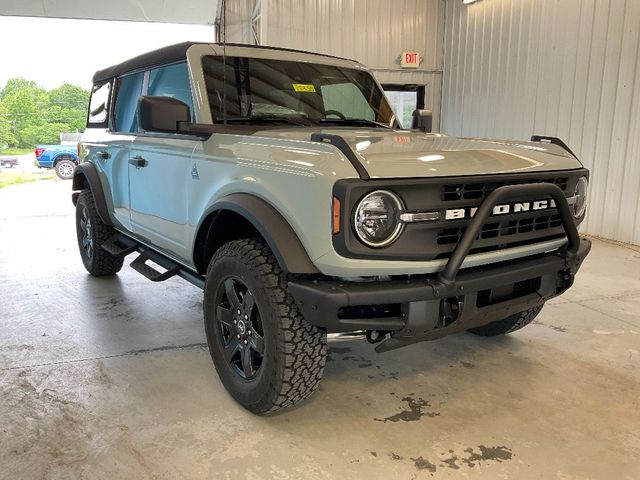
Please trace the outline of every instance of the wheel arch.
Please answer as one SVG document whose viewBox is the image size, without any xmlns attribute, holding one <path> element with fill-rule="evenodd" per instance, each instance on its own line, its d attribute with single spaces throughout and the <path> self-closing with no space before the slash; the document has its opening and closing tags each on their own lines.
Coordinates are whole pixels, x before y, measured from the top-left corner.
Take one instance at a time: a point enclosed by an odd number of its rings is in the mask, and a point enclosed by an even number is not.
<svg viewBox="0 0 640 480">
<path fill-rule="evenodd" d="M 284 217 L 270 204 L 260 198 L 250 194 L 240 193 L 235 193 L 223 197 L 206 210 L 196 230 L 193 252 L 193 260 L 198 272 L 204 274 L 211 258 L 218 248 L 229 241 L 259 235 L 267 242 L 283 271 L 291 273 L 310 274 L 319 273 L 307 253 L 299 238 Z"/>
<path fill-rule="evenodd" d="M 77 166 L 72 177 L 72 201 L 75 207 L 77 203 L 77 199 L 81 190 L 90 189 L 92 193 L 95 203 L 97 212 L 104 223 L 109 226 L 114 226 L 109 215 L 105 195 L 95 166 L 87 161 Z"/>
<path fill-rule="evenodd" d="M 52 167 L 55 168 L 58 162 L 67 159 L 77 164 L 78 162 L 78 157 L 72 153 L 70 152 L 61 152 L 52 158 Z"/>
</svg>

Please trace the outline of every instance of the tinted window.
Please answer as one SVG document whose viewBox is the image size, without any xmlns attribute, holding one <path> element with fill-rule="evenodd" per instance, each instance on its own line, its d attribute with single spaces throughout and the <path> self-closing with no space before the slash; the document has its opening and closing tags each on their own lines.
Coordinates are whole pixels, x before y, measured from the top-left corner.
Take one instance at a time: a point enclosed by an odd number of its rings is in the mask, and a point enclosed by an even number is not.
<svg viewBox="0 0 640 480">
<path fill-rule="evenodd" d="M 237 57 L 226 57 L 226 64 L 221 57 L 205 56 L 202 61 L 211 112 L 215 121 L 220 122 L 225 112 L 228 121 L 235 120 L 248 121 L 263 118 L 271 119 L 275 117 L 304 125 L 314 125 L 358 119 L 371 120 L 390 126 L 394 120 L 393 111 L 370 73 L 352 68 L 281 60 Z M 226 108 L 222 107 L 226 97 Z"/>
<path fill-rule="evenodd" d="M 193 103 L 191 95 L 189 75 L 188 68 L 186 63 L 181 63 L 159 68 L 150 71 L 147 95 L 152 96 L 167 96 L 181 101 L 189 106 L 193 121 Z"/>
<path fill-rule="evenodd" d="M 109 95 L 111 88 L 111 83 L 107 83 L 102 85 L 96 85 L 93 87 L 90 101 L 88 119 L 88 124 L 95 126 L 98 124 L 106 124 L 108 111 Z"/>
<path fill-rule="evenodd" d="M 119 79 L 114 113 L 115 119 L 115 130 L 119 132 L 135 132 L 138 130 L 137 121 L 137 102 L 140 95 L 141 96 L 144 73 L 138 73 L 125 76 Z"/>
</svg>

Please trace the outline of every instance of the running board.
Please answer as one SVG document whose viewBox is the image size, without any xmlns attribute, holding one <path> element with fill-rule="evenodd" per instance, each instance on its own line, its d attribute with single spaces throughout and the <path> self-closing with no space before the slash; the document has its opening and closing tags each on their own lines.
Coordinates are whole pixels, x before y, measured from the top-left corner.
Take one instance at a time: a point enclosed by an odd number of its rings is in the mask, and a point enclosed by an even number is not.
<svg viewBox="0 0 640 480">
<path fill-rule="evenodd" d="M 123 258 L 132 253 L 138 250 L 139 243 L 121 234 L 117 233 L 107 239 L 101 246 L 102 249 L 106 251 L 111 255 L 117 258 Z"/>
<path fill-rule="evenodd" d="M 174 261 L 144 246 L 135 240 L 121 233 L 115 233 L 102 244 L 100 247 L 116 258 L 123 258 L 132 253 L 140 251 L 140 255 L 129 265 L 148 279 L 155 282 L 160 282 L 177 275 L 200 289 L 204 289 L 205 283 L 204 277 L 188 269 L 181 266 Z M 161 272 L 146 263 L 151 261 L 165 269 L 165 271 Z"/>
<path fill-rule="evenodd" d="M 154 282 L 161 282 L 179 274 L 181 267 L 177 264 L 167 258 L 160 255 L 150 250 L 146 250 L 139 255 L 130 265 L 133 269 L 137 271 L 148 279 Z M 162 273 L 146 263 L 151 261 L 165 269 Z"/>
</svg>

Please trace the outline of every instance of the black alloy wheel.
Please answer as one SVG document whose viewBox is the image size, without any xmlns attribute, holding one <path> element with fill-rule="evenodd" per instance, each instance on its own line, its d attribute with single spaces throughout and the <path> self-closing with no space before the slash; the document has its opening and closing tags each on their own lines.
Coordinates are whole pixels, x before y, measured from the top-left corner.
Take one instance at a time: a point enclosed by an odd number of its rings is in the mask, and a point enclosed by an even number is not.
<svg viewBox="0 0 640 480">
<path fill-rule="evenodd" d="M 247 380 L 254 378 L 263 363 L 265 352 L 264 332 L 261 317 L 253 295 L 246 285 L 238 277 L 229 277 L 220 284 L 218 291 L 217 312 L 218 326 L 220 330 L 219 338 L 222 344 L 226 360 L 241 378 Z"/>
<path fill-rule="evenodd" d="M 310 396 L 319 385 L 326 361 L 326 332 L 304 320 L 287 288 L 288 274 L 283 272 L 268 245 L 261 239 L 248 238 L 231 241 L 223 245 L 214 253 L 207 270 L 204 297 L 204 317 L 207 342 L 214 366 L 224 386 L 233 398 L 251 412 L 263 415 L 291 407 Z"/>
<path fill-rule="evenodd" d="M 81 210 L 80 221 L 80 228 L 82 233 L 81 244 L 82 247 L 86 256 L 87 260 L 91 261 L 93 258 L 94 249 L 93 238 L 92 225 L 90 215 L 85 205 Z"/>
</svg>

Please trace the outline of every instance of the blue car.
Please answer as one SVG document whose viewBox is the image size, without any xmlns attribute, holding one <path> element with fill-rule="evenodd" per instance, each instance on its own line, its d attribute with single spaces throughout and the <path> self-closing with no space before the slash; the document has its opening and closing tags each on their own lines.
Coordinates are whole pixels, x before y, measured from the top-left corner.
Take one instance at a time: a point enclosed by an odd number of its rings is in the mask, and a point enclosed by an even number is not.
<svg viewBox="0 0 640 480">
<path fill-rule="evenodd" d="M 78 163 L 78 148 L 74 145 L 37 145 L 35 149 L 36 165 L 41 168 L 53 168 L 60 179 L 71 179 Z"/>
</svg>

